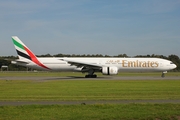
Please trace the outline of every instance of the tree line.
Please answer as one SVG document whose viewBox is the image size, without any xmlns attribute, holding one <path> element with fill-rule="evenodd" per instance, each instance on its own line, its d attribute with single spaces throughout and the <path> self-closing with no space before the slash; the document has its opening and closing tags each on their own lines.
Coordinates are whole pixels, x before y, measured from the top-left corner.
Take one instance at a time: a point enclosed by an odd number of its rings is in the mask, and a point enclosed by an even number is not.
<svg viewBox="0 0 180 120">
<path fill-rule="evenodd" d="M 0 67 L 4 66 L 8 66 L 8 70 L 11 71 L 22 71 L 27 70 L 27 68 L 22 66 L 19 66 L 12 64 L 11 63 L 12 60 L 18 59 L 18 57 L 16 56 L 0 56 Z M 44 54 L 46 55 L 36 55 L 39 57 L 131 57 L 126 54 L 121 54 L 113 56 L 98 54 L 91 54 L 93 55 L 87 54 L 80 55 L 72 54 L 58 54 L 54 55 L 48 54 Z M 177 65 L 177 68 L 174 70 L 172 71 L 180 71 L 180 58 L 176 55 L 172 55 L 174 54 L 167 56 L 161 55 L 157 55 L 154 54 L 150 55 L 137 55 L 133 57 L 140 57 L 155 58 L 161 58 L 166 59 L 171 61 Z"/>
</svg>

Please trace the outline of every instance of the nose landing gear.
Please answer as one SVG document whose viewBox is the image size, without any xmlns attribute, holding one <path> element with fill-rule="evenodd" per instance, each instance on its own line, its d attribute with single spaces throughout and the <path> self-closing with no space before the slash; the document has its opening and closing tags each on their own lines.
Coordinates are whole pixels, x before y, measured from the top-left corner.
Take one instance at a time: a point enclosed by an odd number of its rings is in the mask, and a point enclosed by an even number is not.
<svg viewBox="0 0 180 120">
<path fill-rule="evenodd" d="M 166 71 L 162 72 L 162 73 L 161 77 L 164 78 L 165 77 L 165 73 L 167 73 L 167 71 Z"/>
</svg>

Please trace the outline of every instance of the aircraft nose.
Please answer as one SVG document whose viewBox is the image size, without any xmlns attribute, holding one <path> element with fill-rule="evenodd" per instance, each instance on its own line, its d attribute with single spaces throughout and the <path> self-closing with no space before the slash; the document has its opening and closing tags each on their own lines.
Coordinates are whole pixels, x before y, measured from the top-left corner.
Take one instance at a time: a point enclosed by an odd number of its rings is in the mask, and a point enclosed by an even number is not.
<svg viewBox="0 0 180 120">
<path fill-rule="evenodd" d="M 178 66 L 174 64 L 173 69 L 174 69 Z"/>
</svg>

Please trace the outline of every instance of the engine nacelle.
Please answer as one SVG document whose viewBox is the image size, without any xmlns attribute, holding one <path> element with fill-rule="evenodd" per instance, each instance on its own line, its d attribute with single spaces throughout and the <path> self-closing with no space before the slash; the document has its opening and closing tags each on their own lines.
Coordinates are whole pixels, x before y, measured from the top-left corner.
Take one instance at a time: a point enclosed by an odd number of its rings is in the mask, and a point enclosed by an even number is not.
<svg viewBox="0 0 180 120">
<path fill-rule="evenodd" d="M 107 75 L 114 75 L 118 74 L 118 68 L 116 67 L 102 67 L 102 74 Z"/>
</svg>

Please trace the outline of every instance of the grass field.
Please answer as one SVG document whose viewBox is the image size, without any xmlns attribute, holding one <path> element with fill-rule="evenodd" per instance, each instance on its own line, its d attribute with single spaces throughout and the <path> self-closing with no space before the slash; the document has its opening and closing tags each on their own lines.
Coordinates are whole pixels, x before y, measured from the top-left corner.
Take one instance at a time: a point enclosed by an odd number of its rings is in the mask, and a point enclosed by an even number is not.
<svg viewBox="0 0 180 120">
<path fill-rule="evenodd" d="M 82 100 L 158 100 L 180 100 L 180 80 L 87 80 L 48 80 L 44 81 L 28 80 L 7 80 L 3 79 L 5 80 L 0 80 L 0 101 L 60 101 L 73 100 L 77 101 Z M 31 119 L 35 120 L 44 119 L 58 120 L 61 119 L 72 119 L 72 120 L 76 119 L 93 120 L 91 119 L 100 120 L 125 119 L 163 119 L 161 120 L 168 119 L 176 120 L 180 119 L 180 104 L 175 104 L 171 103 L 167 104 L 158 104 L 140 103 L 136 104 L 130 103 L 132 104 L 105 104 L 83 105 L 32 105 L 10 106 L 0 106 L 0 120 L 17 119 L 15 120 L 24 119 L 28 120 Z M 80 73 L 48 73 L 40 72 L 36 73 L 32 72 L 28 73 L 24 72 L 1 72 L 0 77 L 11 76 L 66 76 L 85 76 Z M 122 73 L 118 75 L 125 76 L 159 76 L 161 73 Z M 169 76 L 179 76 L 179 73 L 171 73 L 171 72 L 166 75 Z"/>
<path fill-rule="evenodd" d="M 100 104 L 96 105 L 37 105 L 15 106 L 1 106 L 0 109 L 0 120 L 176 120 L 180 119 L 180 104 L 119 104 L 115 105 L 105 104 Z"/>
<path fill-rule="evenodd" d="M 180 99 L 180 80 L 124 80 L 58 80 L 41 81 L 19 80 L 1 80 L 0 83 L 0 100 L 17 101 L 21 100 L 25 101 L 30 100 L 66 100 L 123 100 L 127 100 L 160 99 Z"/>
</svg>

